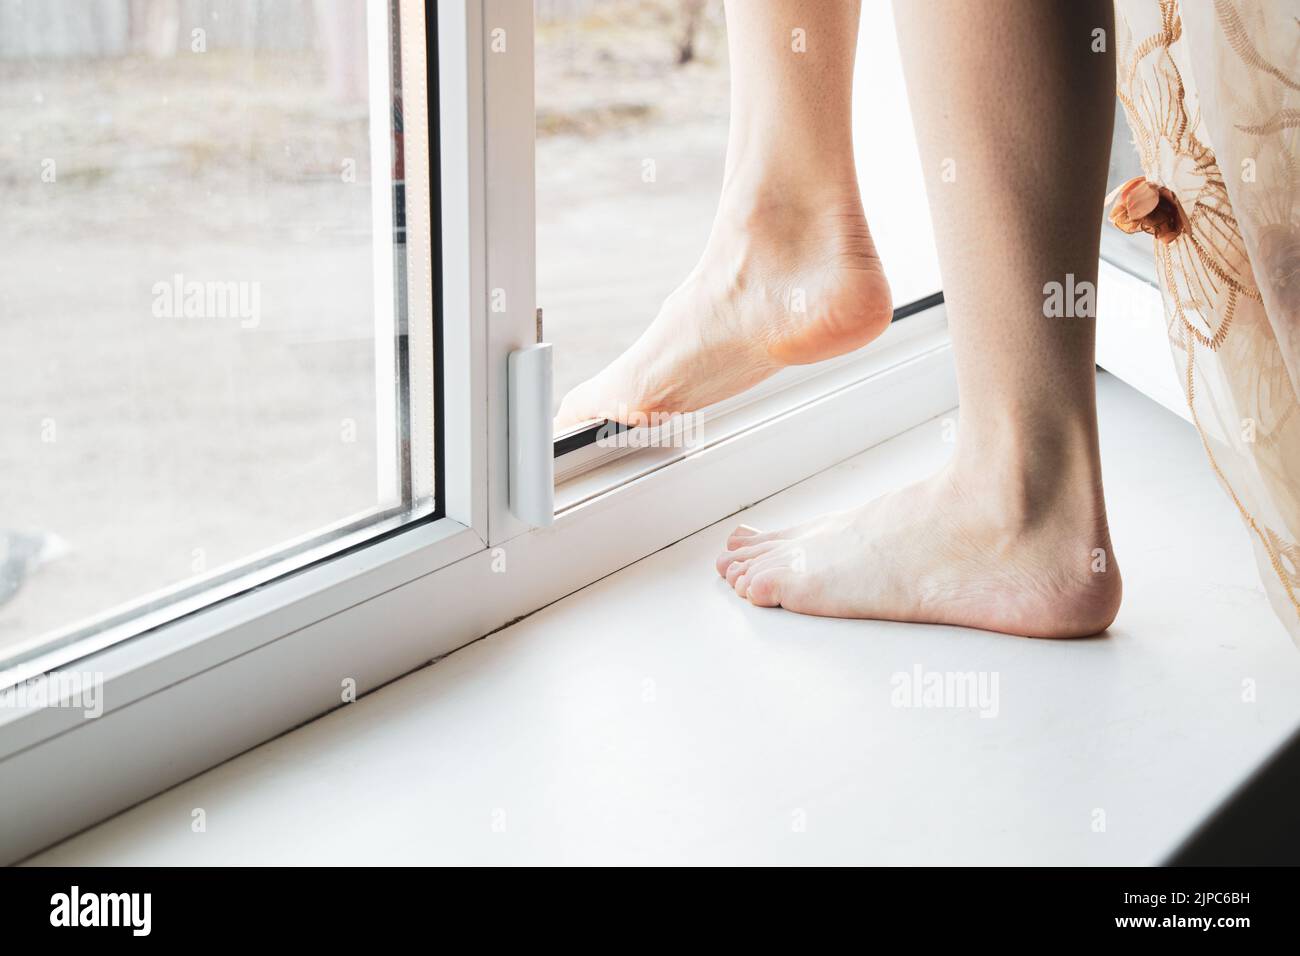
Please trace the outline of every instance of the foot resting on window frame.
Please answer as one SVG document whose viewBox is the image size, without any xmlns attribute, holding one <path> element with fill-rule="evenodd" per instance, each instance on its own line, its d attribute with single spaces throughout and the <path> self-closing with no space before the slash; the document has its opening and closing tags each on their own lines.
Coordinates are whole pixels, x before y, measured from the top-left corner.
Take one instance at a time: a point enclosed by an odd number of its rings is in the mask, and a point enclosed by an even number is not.
<svg viewBox="0 0 1300 956">
<path fill-rule="evenodd" d="M 653 322 L 635 343 L 605 369 L 567 394 L 554 421 L 557 434 L 594 419 L 626 422 L 633 417 L 693 412 L 742 392 L 789 365 L 814 363 L 860 348 L 879 336 L 893 318 L 890 290 L 855 189 L 849 195 L 821 200 L 777 196 L 736 204 L 723 201 L 703 257 L 681 286 L 667 298 Z"/>
</svg>

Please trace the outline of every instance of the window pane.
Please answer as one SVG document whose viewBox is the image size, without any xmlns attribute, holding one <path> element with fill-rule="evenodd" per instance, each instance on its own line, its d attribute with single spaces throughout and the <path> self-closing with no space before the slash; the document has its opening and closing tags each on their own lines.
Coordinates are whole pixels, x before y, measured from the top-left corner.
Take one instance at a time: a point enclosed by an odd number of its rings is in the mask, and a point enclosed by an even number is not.
<svg viewBox="0 0 1300 956">
<path fill-rule="evenodd" d="M 395 24 L 381 4 L 188 0 L 169 2 L 31 0 L 0 5 L 0 167 L 5 197 L 0 321 L 0 664 L 138 619 L 138 615 L 195 595 L 291 555 L 317 556 L 322 542 L 432 509 L 431 412 L 408 397 L 431 395 L 427 314 L 407 337 L 403 224 L 400 53 Z"/>
</svg>

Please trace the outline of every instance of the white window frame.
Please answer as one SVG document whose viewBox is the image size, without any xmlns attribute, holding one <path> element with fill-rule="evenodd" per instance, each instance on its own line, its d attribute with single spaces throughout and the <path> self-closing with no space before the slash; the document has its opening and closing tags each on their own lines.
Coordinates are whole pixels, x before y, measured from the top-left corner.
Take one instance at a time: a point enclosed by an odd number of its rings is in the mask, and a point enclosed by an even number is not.
<svg viewBox="0 0 1300 956">
<path fill-rule="evenodd" d="M 1170 346 L 1167 322 L 1160 289 L 1103 258 L 1099 266 L 1096 362 L 1101 367 L 1190 423 L 1192 419 Z"/>
<path fill-rule="evenodd" d="M 786 378 L 754 399 L 722 409 L 710 418 L 707 440 L 689 449 L 647 449 L 607 462 L 559 488 L 554 526 L 531 530 L 509 512 L 506 356 L 535 337 L 532 0 L 443 0 L 437 3 L 441 186 L 443 451 L 445 462 L 444 518 L 400 530 L 92 654 L 67 669 L 103 674 L 103 715 L 89 720 L 77 709 L 0 712 L 0 863 L 21 858 L 343 703 L 342 681 L 352 679 L 358 697 L 876 443 L 956 407 L 956 385 L 942 306 L 895 324 L 871 349 Z M 403 83 L 408 144 L 423 133 L 422 83 Z M 407 163 L 407 192 L 424 188 L 416 164 Z M 491 312 L 493 289 L 504 289 L 507 310 Z M 424 65 L 404 56 L 404 73 L 422 78 Z M 420 0 L 402 0 L 404 23 L 412 22 Z M 505 53 L 490 52 L 496 30 L 504 31 Z M 412 317 L 432 307 L 411 299 Z"/>
</svg>

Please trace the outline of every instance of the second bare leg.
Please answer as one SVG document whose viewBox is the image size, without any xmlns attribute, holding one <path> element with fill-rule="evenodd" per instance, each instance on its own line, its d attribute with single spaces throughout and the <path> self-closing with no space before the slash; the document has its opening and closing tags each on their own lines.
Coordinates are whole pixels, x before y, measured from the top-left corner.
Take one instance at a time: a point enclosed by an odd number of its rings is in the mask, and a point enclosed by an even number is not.
<svg viewBox="0 0 1300 956">
<path fill-rule="evenodd" d="M 1072 636 L 1096 633 L 1110 624 L 1119 606 L 1121 585 L 1110 542 L 1101 482 L 1096 415 L 1093 319 L 1086 296 L 1071 296 L 1096 280 L 1100 219 L 1112 122 L 1114 66 L 1110 55 L 1093 52 L 1094 30 L 1104 30 L 1108 49 L 1113 38 L 1110 0 L 1044 3 L 1039 0 L 899 0 L 895 13 L 937 240 L 961 398 L 960 430 L 954 458 L 944 473 L 860 508 L 769 535 L 736 529 L 717 568 L 751 602 L 818 614 L 960 624 L 1035 636 Z M 1060 289 L 1060 309 L 1044 306 L 1051 289 Z"/>
</svg>

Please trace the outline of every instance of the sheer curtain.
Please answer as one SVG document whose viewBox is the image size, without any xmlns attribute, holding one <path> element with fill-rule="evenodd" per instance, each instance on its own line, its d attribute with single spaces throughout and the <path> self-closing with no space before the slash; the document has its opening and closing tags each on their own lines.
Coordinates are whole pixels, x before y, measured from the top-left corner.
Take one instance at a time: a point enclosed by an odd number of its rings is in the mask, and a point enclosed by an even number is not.
<svg viewBox="0 0 1300 956">
<path fill-rule="evenodd" d="M 1124 231 L 1151 233 L 1165 305 L 1169 341 L 1187 400 L 1210 462 L 1249 528 L 1265 588 L 1293 640 L 1300 644 L 1300 426 L 1297 396 L 1300 374 L 1300 2 L 1282 0 L 1116 0 L 1118 89 L 1145 175 L 1121 188 L 1111 220 Z"/>
</svg>

